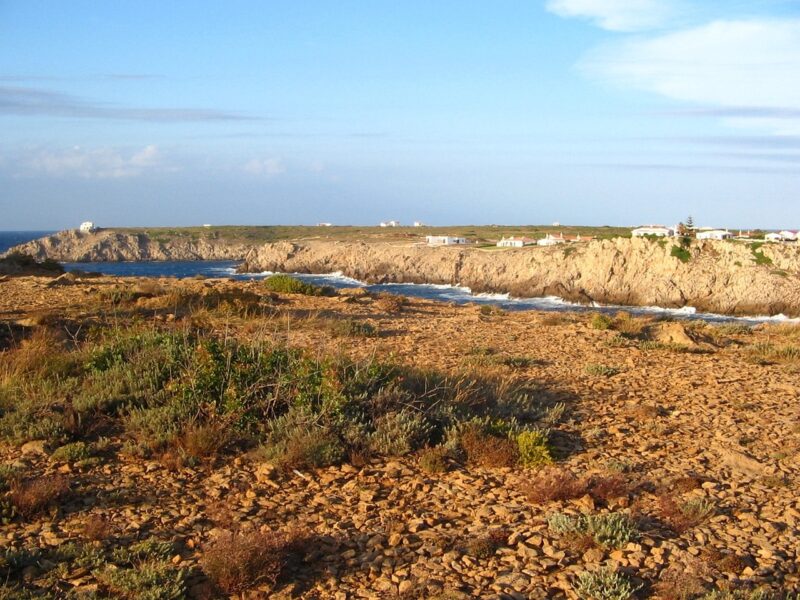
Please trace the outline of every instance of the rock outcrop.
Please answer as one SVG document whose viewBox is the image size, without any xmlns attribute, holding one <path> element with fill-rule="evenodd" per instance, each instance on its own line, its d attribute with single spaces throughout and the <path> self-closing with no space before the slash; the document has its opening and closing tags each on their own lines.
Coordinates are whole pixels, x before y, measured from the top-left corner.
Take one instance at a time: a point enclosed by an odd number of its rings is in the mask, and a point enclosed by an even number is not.
<svg viewBox="0 0 800 600">
<path fill-rule="evenodd" d="M 499 251 L 470 248 L 429 247 L 409 244 L 331 242 L 275 243 L 256 248 L 248 253 L 240 270 L 247 272 L 274 271 L 320 273 L 340 271 L 347 276 L 373 283 L 412 283 L 457 284 L 469 287 L 474 292 L 503 292 L 519 297 L 557 296 L 571 301 L 644 306 L 682 307 L 691 306 L 701 311 L 741 315 L 800 315 L 800 247 L 783 245 L 765 245 L 756 251 L 744 243 L 706 241 L 693 244 L 685 261 L 673 255 L 673 242 L 617 238 L 569 246 L 539 247 Z"/>
<path fill-rule="evenodd" d="M 669 240 L 627 239 L 597 240 L 583 244 L 503 250 L 442 247 L 435 248 L 409 243 L 326 241 L 280 242 L 256 246 L 224 239 L 177 237 L 164 242 L 145 235 L 112 230 L 84 233 L 71 230 L 18 246 L 9 251 L 25 254 L 40 260 L 50 259 L 66 262 L 197 260 L 243 260 L 241 272 L 280 271 L 314 273 L 338 272 L 369 283 L 411 283 L 456 284 L 470 287 L 475 293 L 498 292 L 520 297 L 556 296 L 573 301 L 640 306 L 691 307 L 704 311 L 736 315 L 800 315 L 800 245 L 766 244 L 757 249 L 746 243 L 706 241 L 694 243 L 685 255 L 673 256 L 674 244 Z"/>
<path fill-rule="evenodd" d="M 50 259 L 62 262 L 111 262 L 134 261 L 199 260 L 241 260 L 252 247 L 245 244 L 205 238 L 196 239 L 179 237 L 165 241 L 156 240 L 143 233 L 130 233 L 112 230 L 99 230 L 95 232 L 82 232 L 75 230 L 68 230 L 14 247 L 8 253 L 18 253 L 30 256 L 38 260 Z"/>
</svg>

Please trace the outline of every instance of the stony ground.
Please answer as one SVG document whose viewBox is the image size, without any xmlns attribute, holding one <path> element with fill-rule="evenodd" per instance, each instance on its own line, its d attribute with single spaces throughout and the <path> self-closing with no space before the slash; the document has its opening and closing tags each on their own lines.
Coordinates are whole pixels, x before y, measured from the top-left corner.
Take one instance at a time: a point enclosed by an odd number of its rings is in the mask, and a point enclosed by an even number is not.
<svg viewBox="0 0 800 600">
<path fill-rule="evenodd" d="M 763 585 L 776 592 L 797 592 L 800 521 L 800 387 L 797 361 L 754 361 L 752 348 L 763 343 L 798 343 L 797 328 L 761 326 L 750 332 L 666 326 L 667 335 L 687 341 L 690 347 L 650 343 L 592 327 L 591 316 L 526 312 L 504 313 L 411 300 L 402 309 L 357 293 L 333 298 L 282 296 L 273 317 L 261 320 L 232 320 L 214 326 L 250 335 L 284 340 L 290 345 L 358 356 L 391 356 L 400 363 L 455 373 L 466 370 L 507 379 L 566 407 L 553 435 L 558 468 L 579 476 L 613 476 L 625 482 L 625 493 L 605 501 L 586 495 L 570 500 L 533 502 L 524 492 L 537 473 L 522 469 L 486 469 L 450 461 L 446 473 L 424 472 L 414 456 L 308 471 L 277 472 L 248 456 L 221 456 L 206 464 L 184 468 L 126 457 L 114 439 L 103 463 L 82 469 L 52 462 L 41 444 L 2 448 L 2 461 L 34 473 L 68 472 L 75 494 L 46 519 L 0 525 L 0 536 L 9 547 L 56 546 L 81 538 L 87 519 L 105 517 L 119 546 L 153 535 L 176 542 L 173 564 L 191 570 L 190 594 L 206 598 L 210 590 L 197 566 L 204 546 L 222 530 L 299 527 L 314 537 L 303 565 L 277 589 L 254 590 L 255 596 L 340 598 L 443 597 L 576 598 L 575 576 L 605 566 L 627 574 L 640 588 L 637 597 L 694 597 L 668 594 L 669 581 L 695 580 L 709 589 L 748 589 Z M 69 314 L 78 323 L 97 293 L 120 283 L 103 277 L 56 287 L 43 277 L 0 281 L 0 321 L 24 325 L 45 311 Z M 608 548 L 552 532 L 546 519 L 553 512 L 598 514 L 622 511 L 639 522 L 638 537 L 619 549 Z M 679 502 L 705 498 L 713 510 L 700 522 L 679 532 L 666 526 L 658 503 L 665 490 Z M 366 338 L 331 337 L 320 325 L 343 316 L 373 324 L 380 335 Z M 64 574 L 65 582 L 90 591 L 95 584 L 87 569 Z M 238 286 L 262 293 L 261 284 L 208 281 L 179 284 L 196 288 Z M 502 531 L 503 542 L 485 552 L 476 546 L 492 531 Z M 34 581 L 46 569 L 33 568 L 25 576 Z M 169 320 L 181 317 L 163 313 L 154 318 Z"/>
</svg>

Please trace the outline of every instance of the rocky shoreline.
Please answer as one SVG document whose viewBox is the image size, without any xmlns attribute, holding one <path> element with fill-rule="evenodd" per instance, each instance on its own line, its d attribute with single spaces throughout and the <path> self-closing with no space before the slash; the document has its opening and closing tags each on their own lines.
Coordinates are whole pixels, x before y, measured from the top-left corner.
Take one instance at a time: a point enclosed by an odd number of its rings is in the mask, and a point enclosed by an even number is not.
<svg viewBox="0 0 800 600">
<path fill-rule="evenodd" d="M 520 297 L 556 296 L 575 302 L 675 308 L 691 306 L 701 311 L 735 315 L 800 315 L 800 248 L 772 245 L 756 249 L 746 244 L 704 242 L 692 244 L 685 261 L 673 256 L 673 242 L 618 238 L 568 246 L 491 251 L 477 249 L 431 248 L 427 246 L 353 243 L 285 242 L 267 245 L 251 250 L 240 268 L 242 272 L 279 271 L 313 273 L 341 272 L 346 276 L 372 283 L 406 283 L 457 284 L 469 287 L 476 293 L 498 292 Z"/>
<path fill-rule="evenodd" d="M 678 308 L 690 306 L 700 311 L 732 315 L 775 315 L 800 316 L 800 247 L 710 241 L 696 242 L 685 252 L 671 241 L 619 238 L 572 245 L 501 250 L 473 248 L 434 248 L 412 243 L 372 243 L 340 241 L 279 242 L 259 245 L 208 238 L 183 238 L 166 241 L 154 240 L 146 235 L 104 230 L 96 233 L 64 232 L 11 249 L 41 259 L 75 262 L 196 260 L 242 260 L 240 272 L 277 271 L 311 273 L 341 272 L 346 276 L 370 283 L 423 283 L 467 286 L 477 293 L 508 293 L 517 297 L 557 296 L 573 302 Z"/>
</svg>

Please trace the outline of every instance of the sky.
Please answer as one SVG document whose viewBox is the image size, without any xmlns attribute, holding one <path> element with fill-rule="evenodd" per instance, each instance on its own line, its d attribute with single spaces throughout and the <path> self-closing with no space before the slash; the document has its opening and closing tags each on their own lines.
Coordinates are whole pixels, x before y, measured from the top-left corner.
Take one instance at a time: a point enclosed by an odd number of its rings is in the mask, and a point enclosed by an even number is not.
<svg viewBox="0 0 800 600">
<path fill-rule="evenodd" d="M 800 228 L 800 0 L 303 0 L 152 1 L 148 0 L 0 0 L 0 231 L 72 228 L 89 219 L 101 226 L 172 226 L 206 224 L 373 224 L 387 219 L 433 224 L 547 224 L 610 225 L 673 224 L 692 215 L 697 225 L 738 228 Z"/>
</svg>

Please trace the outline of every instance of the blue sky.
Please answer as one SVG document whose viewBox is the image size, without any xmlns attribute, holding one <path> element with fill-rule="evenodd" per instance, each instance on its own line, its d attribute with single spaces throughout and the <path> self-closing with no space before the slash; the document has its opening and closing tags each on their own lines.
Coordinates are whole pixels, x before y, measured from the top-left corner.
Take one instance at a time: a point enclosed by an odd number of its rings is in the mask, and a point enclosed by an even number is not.
<svg viewBox="0 0 800 600">
<path fill-rule="evenodd" d="M 432 223 L 543 223 L 606 224 L 673 223 L 692 213 L 699 224 L 736 227 L 800 228 L 800 1 L 632 0 L 243 1 L 206 2 L 3 0 L 0 11 L 0 229 L 43 229 L 69 227 L 89 218 L 103 225 L 150 225 L 315 223 L 366 224 L 388 219 Z"/>
</svg>

